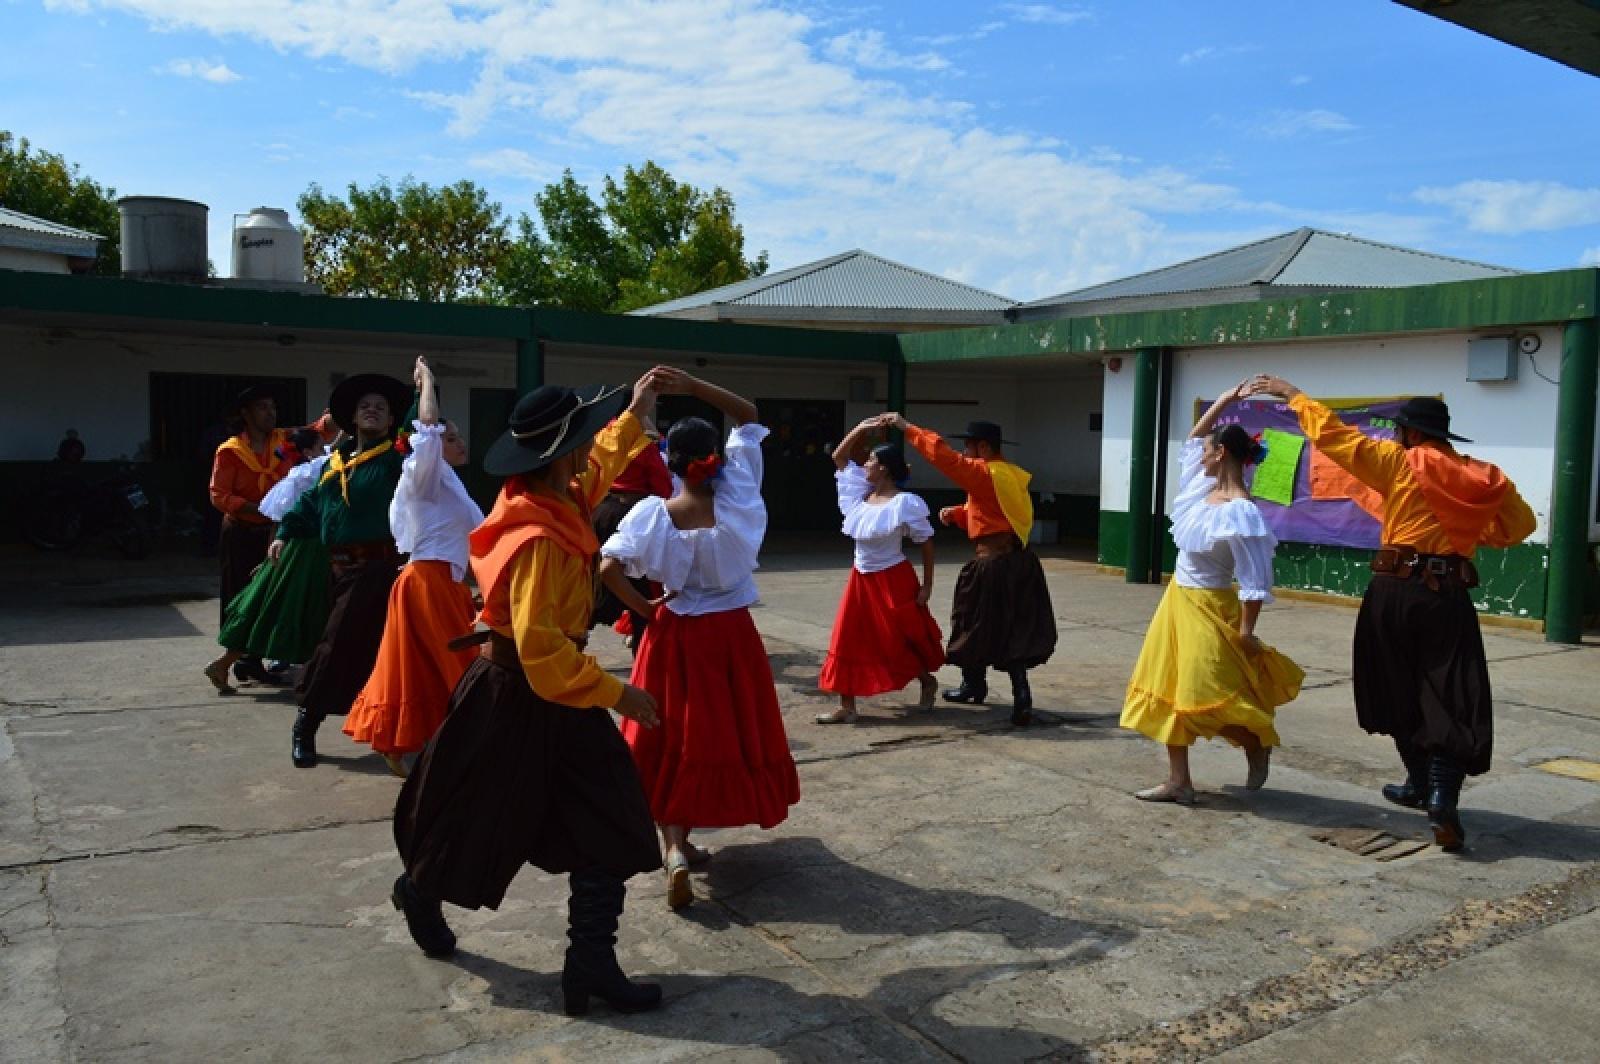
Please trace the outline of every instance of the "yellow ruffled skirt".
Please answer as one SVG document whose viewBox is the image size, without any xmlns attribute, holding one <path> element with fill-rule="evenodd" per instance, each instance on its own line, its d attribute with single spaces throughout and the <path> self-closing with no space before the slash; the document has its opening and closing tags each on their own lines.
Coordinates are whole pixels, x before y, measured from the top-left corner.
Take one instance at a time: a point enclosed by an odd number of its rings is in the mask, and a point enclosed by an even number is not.
<svg viewBox="0 0 1600 1064">
<path fill-rule="evenodd" d="M 1240 725 L 1269 747 L 1280 744 L 1274 724 L 1275 708 L 1296 698 L 1305 675 L 1302 670 L 1283 654 L 1264 645 L 1259 649 L 1249 648 L 1237 633 L 1241 609 L 1236 590 L 1186 588 L 1170 582 L 1151 623 L 1126 693 L 1120 724 L 1168 746 L 1190 746 L 1198 738 L 1216 738 L 1223 729 Z"/>
</svg>

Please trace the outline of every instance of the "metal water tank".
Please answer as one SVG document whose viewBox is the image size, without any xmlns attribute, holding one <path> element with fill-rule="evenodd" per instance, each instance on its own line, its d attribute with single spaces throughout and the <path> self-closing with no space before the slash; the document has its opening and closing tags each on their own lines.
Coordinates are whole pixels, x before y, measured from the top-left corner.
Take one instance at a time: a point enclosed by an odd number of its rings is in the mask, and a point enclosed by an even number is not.
<svg viewBox="0 0 1600 1064">
<path fill-rule="evenodd" d="M 203 280 L 208 274 L 207 241 L 208 208 L 204 203 L 174 198 L 150 196 L 127 196 L 119 199 L 122 272 L 127 277 L 184 280 Z"/>
<path fill-rule="evenodd" d="M 241 220 L 236 214 L 232 242 L 232 276 L 237 279 L 275 282 L 304 283 L 303 239 L 299 230 L 290 222 L 287 210 L 267 207 L 257 207 Z"/>
</svg>

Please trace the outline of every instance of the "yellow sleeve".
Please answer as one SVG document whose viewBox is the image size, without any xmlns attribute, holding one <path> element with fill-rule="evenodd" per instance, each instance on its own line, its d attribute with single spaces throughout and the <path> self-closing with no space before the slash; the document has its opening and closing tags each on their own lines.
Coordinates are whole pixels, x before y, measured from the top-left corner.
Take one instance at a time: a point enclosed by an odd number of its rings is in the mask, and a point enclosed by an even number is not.
<svg viewBox="0 0 1600 1064">
<path fill-rule="evenodd" d="M 512 632 L 526 677 L 534 692 L 545 700 L 576 708 L 615 707 L 622 695 L 623 683 L 603 670 L 594 657 L 583 654 L 561 625 L 562 614 L 586 615 L 585 608 L 564 602 L 570 596 L 590 594 L 590 585 L 583 576 L 581 564 L 548 539 L 540 538 L 512 560 L 509 590 Z"/>
<path fill-rule="evenodd" d="M 578 478 L 589 507 L 595 506 L 607 493 L 617 478 L 650 441 L 644 434 L 642 422 L 630 412 L 625 412 L 595 435 L 586 470 Z"/>
<path fill-rule="evenodd" d="M 1368 486 L 1386 496 L 1392 488 L 1405 464 L 1405 450 L 1399 443 L 1375 440 L 1343 422 L 1327 407 L 1302 393 L 1291 398 L 1289 405 L 1298 417 L 1302 430 L 1312 445 L 1330 460 Z"/>
<path fill-rule="evenodd" d="M 1491 547 L 1505 547 L 1519 543 L 1528 538 L 1537 526 L 1537 519 L 1531 508 L 1513 487 L 1507 492 L 1495 517 L 1480 538 L 1481 545 Z"/>
</svg>

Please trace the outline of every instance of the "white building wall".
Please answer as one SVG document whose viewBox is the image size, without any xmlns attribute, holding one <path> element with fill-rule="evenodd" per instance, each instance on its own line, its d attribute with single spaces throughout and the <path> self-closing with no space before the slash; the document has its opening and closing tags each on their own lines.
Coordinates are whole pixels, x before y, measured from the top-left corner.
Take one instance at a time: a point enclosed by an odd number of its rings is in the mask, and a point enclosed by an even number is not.
<svg viewBox="0 0 1600 1064">
<path fill-rule="evenodd" d="M 59 274 L 70 273 L 69 258 L 64 255 L 28 249 L 0 246 L 0 269 Z"/>
<path fill-rule="evenodd" d="M 1032 488 L 1042 494 L 1098 496 L 1100 488 L 1103 432 L 1091 429 L 1091 418 L 1102 411 L 1102 385 L 1098 369 L 1092 366 L 1042 377 L 1025 376 L 1017 379 L 1017 422 L 1011 437 L 1020 443 L 1011 457 L 1033 474 Z"/>
</svg>

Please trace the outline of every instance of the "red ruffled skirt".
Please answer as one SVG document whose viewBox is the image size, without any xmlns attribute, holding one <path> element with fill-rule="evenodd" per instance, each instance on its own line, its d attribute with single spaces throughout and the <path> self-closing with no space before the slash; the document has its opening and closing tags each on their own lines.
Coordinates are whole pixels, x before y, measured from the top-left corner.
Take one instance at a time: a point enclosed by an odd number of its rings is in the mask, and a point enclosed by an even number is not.
<svg viewBox="0 0 1600 1064">
<path fill-rule="evenodd" d="M 865 574 L 852 567 L 837 613 L 828 654 L 818 682 L 819 689 L 843 695 L 869 696 L 903 689 L 914 679 L 944 665 L 943 634 L 927 607 L 915 601 L 920 586 L 911 562 L 903 562 L 888 569 Z"/>
<path fill-rule="evenodd" d="M 658 824 L 707 828 L 755 824 L 768 829 L 782 822 L 800 795 L 798 776 L 789 748 L 766 649 L 746 608 L 695 616 L 681 616 L 663 607 L 647 627 L 633 666 L 631 682 L 657 699 L 660 725 L 648 729 L 624 718 L 620 727 L 633 755 L 654 819 Z"/>
<path fill-rule="evenodd" d="M 389 595 L 382 641 L 372 673 L 347 714 L 343 730 L 348 735 L 384 754 L 403 754 L 421 750 L 444 721 L 454 688 L 477 652 L 448 650 L 448 641 L 472 630 L 475 613 L 467 585 L 453 579 L 450 564 L 442 561 L 415 561 L 404 566 Z"/>
</svg>

